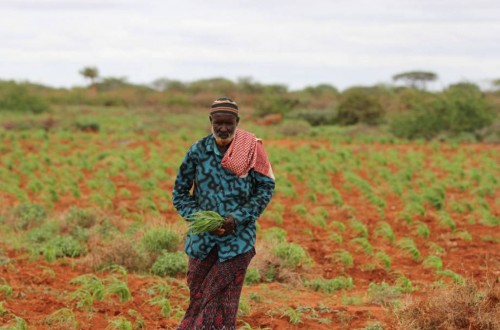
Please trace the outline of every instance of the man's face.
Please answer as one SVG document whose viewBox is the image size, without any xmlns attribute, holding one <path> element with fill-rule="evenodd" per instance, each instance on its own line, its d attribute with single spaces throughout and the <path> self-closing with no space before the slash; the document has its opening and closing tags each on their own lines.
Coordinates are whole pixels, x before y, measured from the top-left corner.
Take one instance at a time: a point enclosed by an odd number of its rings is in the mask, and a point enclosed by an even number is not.
<svg viewBox="0 0 500 330">
<path fill-rule="evenodd" d="M 228 113 L 216 113 L 211 115 L 210 120 L 211 120 L 212 132 L 216 140 L 217 144 L 222 146 L 230 144 L 234 136 L 235 131 L 239 121 L 239 118 L 235 115 Z"/>
</svg>

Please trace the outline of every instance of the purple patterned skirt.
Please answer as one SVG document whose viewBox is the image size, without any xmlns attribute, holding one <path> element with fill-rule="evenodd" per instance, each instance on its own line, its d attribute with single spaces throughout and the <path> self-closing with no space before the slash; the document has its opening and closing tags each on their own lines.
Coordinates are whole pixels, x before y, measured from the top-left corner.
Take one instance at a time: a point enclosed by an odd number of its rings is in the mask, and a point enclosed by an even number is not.
<svg viewBox="0 0 500 330">
<path fill-rule="evenodd" d="M 189 263 L 187 276 L 187 280 L 190 291 L 190 304 L 180 325 L 176 330 L 231 330 L 236 329 L 236 323 L 240 297 L 247 268 L 251 260 L 255 255 L 255 249 L 254 249 L 223 262 L 218 261 L 217 248 L 214 248 L 206 258 L 201 260 L 189 258 Z"/>
</svg>

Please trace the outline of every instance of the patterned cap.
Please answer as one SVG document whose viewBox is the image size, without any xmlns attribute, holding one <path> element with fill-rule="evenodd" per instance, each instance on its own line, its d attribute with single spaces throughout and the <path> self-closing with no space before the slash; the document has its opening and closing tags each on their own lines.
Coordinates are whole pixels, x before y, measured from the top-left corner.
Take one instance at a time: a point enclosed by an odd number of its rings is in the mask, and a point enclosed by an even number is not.
<svg viewBox="0 0 500 330">
<path fill-rule="evenodd" d="M 232 113 L 236 115 L 238 115 L 239 111 L 239 108 L 237 104 L 233 100 L 229 98 L 224 97 L 218 99 L 213 102 L 210 108 L 210 114 L 212 114 L 218 112 L 227 112 Z"/>
</svg>

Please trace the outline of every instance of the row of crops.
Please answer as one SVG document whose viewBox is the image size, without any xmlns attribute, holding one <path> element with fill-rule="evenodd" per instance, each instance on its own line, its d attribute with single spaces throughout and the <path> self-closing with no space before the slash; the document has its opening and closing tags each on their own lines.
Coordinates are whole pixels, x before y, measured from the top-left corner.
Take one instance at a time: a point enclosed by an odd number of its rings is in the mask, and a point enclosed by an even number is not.
<svg viewBox="0 0 500 330">
<path fill-rule="evenodd" d="M 324 135 L 313 138 L 283 138 L 272 131 L 256 128 L 264 139 L 276 177 L 276 194 L 259 221 L 257 254 L 246 276 L 247 288 L 256 288 L 274 283 L 293 284 L 324 296 L 320 306 L 298 306 L 285 301 L 280 308 L 269 310 L 269 318 L 283 318 L 295 325 L 308 319 L 322 324 L 341 319 L 326 303 L 349 306 L 369 304 L 390 307 L 399 306 L 404 295 L 465 283 L 470 276 L 480 280 L 499 267 L 496 247 L 500 241 L 497 233 L 500 222 L 500 152 L 495 145 L 472 145 L 434 142 L 409 144 L 393 140 L 357 143 Z M 4 247 L 27 252 L 33 260 L 45 260 L 49 265 L 68 259 L 92 272 L 82 277 L 75 277 L 64 315 L 94 311 L 96 302 L 112 299 L 116 304 L 127 303 L 136 292 L 127 289 L 126 275 L 133 273 L 155 278 L 183 281 L 187 262 L 181 246 L 187 226 L 172 207 L 171 192 L 177 169 L 188 147 L 206 132 L 200 119 L 182 126 L 181 121 L 166 125 L 167 119 L 160 119 L 150 131 L 131 119 L 121 119 L 111 114 L 103 120 L 111 128 L 91 133 L 69 130 L 46 130 L 0 131 L 0 242 Z M 169 293 L 149 298 L 165 317 L 177 320 L 182 317 L 182 308 L 174 304 L 185 303 L 185 287 L 181 296 Z M 12 324 L 23 321 L 9 307 L 9 302 L 21 296 L 6 278 L 0 278 L 0 314 Z M 241 301 L 240 314 L 242 320 L 265 302 L 265 298 L 252 291 Z M 133 313 L 113 322 L 140 324 L 140 317 Z M 168 127 L 160 130 L 161 123 Z"/>
</svg>

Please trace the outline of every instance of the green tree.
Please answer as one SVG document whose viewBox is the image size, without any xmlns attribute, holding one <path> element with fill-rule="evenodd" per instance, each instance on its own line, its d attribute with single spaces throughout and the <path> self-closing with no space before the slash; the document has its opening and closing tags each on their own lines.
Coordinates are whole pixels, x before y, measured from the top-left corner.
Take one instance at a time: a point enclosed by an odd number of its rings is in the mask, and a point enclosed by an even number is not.
<svg viewBox="0 0 500 330">
<path fill-rule="evenodd" d="M 394 75 L 392 78 L 395 81 L 401 80 L 405 82 L 409 87 L 415 88 L 426 89 L 426 83 L 434 81 L 438 79 L 438 77 L 435 73 L 427 71 L 408 71 L 410 72 L 405 72 Z"/>
<path fill-rule="evenodd" d="M 363 123 L 371 125 L 377 125 L 382 119 L 384 114 L 384 110 L 381 105 L 375 90 L 365 87 L 353 87 L 348 89 L 341 94 L 340 101 L 338 105 L 336 122 L 342 125 L 353 125 L 359 123 Z"/>
<path fill-rule="evenodd" d="M 99 71 L 98 71 L 97 67 L 85 67 L 78 72 L 85 78 L 90 80 L 91 84 L 91 86 L 95 86 L 95 82 L 99 75 Z"/>
</svg>

